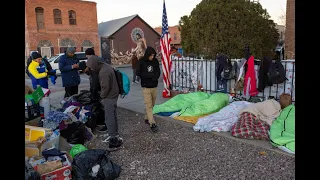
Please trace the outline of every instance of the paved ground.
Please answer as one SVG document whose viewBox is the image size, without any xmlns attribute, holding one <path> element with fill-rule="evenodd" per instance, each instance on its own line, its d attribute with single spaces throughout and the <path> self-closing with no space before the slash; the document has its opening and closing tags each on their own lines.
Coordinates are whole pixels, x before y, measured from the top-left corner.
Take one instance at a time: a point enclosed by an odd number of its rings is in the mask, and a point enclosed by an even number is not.
<svg viewBox="0 0 320 180">
<path fill-rule="evenodd" d="M 229 132 L 223 133 L 204 133 L 194 132 L 191 124 L 165 117 L 161 117 L 157 116 L 157 121 L 160 127 L 160 131 L 156 134 L 152 134 L 147 126 L 143 122 L 142 117 L 139 113 L 144 113 L 144 104 L 140 85 L 132 84 L 130 94 L 123 99 L 119 99 L 118 103 L 119 109 L 118 113 L 119 119 L 119 127 L 121 134 L 124 138 L 124 149 L 111 154 L 117 164 L 118 162 L 123 168 L 120 179 L 294 179 L 295 163 L 294 155 L 288 154 L 272 146 L 270 142 L 258 140 L 248 140 L 232 137 Z M 59 102 L 63 99 L 64 91 L 61 84 L 61 78 L 59 77 L 55 86 L 49 85 L 51 92 L 51 104 L 59 108 Z M 163 88 L 162 78 L 160 78 L 158 89 L 158 96 L 156 104 L 164 103 L 167 99 L 162 98 L 161 92 Z M 89 89 L 88 75 L 82 74 L 80 89 Z M 128 67 L 119 69 L 132 78 L 132 71 L 131 67 Z M 94 146 L 101 147 L 105 146 L 100 142 L 101 138 L 93 142 Z M 25 83 L 30 85 L 30 79 L 26 78 Z M 266 152 L 266 155 L 259 155 L 259 152 Z"/>
<path fill-rule="evenodd" d="M 295 158 L 242 142 L 228 138 L 207 133 L 201 133 L 195 132 L 188 127 L 178 121 L 167 121 L 158 118 L 159 131 L 156 133 L 152 133 L 147 125 L 144 123 L 142 115 L 125 109 L 119 108 L 118 112 L 120 133 L 124 140 L 124 147 L 118 151 L 109 153 L 114 162 L 122 166 L 122 171 L 118 180 L 133 179 L 148 179 L 153 180 L 182 179 L 186 180 L 205 179 L 261 179 L 283 180 L 290 179 L 295 179 Z M 102 138 L 101 136 L 92 142 L 95 148 L 105 148 L 107 145 L 101 142 Z"/>
</svg>

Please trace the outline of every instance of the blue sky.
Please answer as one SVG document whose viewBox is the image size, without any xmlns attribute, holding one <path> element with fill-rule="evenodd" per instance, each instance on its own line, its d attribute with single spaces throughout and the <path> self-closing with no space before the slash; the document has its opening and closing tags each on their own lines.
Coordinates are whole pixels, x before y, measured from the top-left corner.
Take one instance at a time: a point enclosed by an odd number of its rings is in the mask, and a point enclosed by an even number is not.
<svg viewBox="0 0 320 180">
<path fill-rule="evenodd" d="M 89 0 L 97 3 L 97 7 L 98 23 L 128 16 L 132 15 L 137 14 L 149 24 L 153 27 L 160 26 L 162 22 L 161 23 L 162 16 L 163 0 Z M 181 16 L 185 15 L 189 15 L 193 9 L 201 0 L 166 0 L 166 4 L 168 19 L 169 26 L 177 25 L 179 20 Z M 281 24 L 280 16 L 285 13 L 286 9 L 286 0 L 260 0 L 261 5 L 266 9 L 271 17 L 276 23 Z"/>
</svg>

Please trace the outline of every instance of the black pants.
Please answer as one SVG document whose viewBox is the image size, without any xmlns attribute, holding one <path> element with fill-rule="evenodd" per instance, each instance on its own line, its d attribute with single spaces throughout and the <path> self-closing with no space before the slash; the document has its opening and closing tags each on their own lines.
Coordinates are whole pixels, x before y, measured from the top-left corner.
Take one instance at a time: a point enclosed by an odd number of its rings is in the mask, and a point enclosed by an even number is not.
<svg viewBox="0 0 320 180">
<path fill-rule="evenodd" d="M 69 97 L 73 95 L 78 94 L 78 85 L 74 85 L 76 86 L 65 87 L 65 96 L 63 97 Z"/>
<path fill-rule="evenodd" d="M 136 69 L 133 69 L 133 82 L 139 81 L 138 82 L 140 81 L 140 77 L 136 75 Z"/>
</svg>

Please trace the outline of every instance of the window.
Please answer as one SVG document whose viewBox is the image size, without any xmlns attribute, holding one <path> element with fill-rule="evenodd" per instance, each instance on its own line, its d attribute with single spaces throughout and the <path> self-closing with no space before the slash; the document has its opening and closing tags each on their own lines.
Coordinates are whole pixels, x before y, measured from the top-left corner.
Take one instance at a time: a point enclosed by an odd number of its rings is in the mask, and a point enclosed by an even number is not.
<svg viewBox="0 0 320 180">
<path fill-rule="evenodd" d="M 61 56 L 60 56 L 53 62 L 55 63 L 59 63 Z"/>
<path fill-rule="evenodd" d="M 56 9 L 53 10 L 54 18 L 54 24 L 62 24 L 62 20 L 61 11 L 62 10 Z"/>
<path fill-rule="evenodd" d="M 44 9 L 42 7 L 38 7 L 36 8 L 35 9 L 36 17 L 37 27 L 38 31 L 40 29 L 44 29 Z"/>
<path fill-rule="evenodd" d="M 88 40 L 84 40 L 81 47 L 81 52 L 85 52 L 85 50 L 89 48 L 93 48 L 94 46 L 92 42 Z"/>
<path fill-rule="evenodd" d="M 69 12 L 68 10 L 69 18 L 69 24 L 72 25 L 76 25 L 77 24 L 76 21 L 76 15 L 75 11 L 71 10 Z"/>
<path fill-rule="evenodd" d="M 87 59 L 86 55 L 84 54 L 86 53 L 77 53 L 75 54 L 78 59 L 79 60 L 83 60 Z"/>
<path fill-rule="evenodd" d="M 173 36 L 174 40 L 177 40 L 177 33 L 174 33 L 174 38 Z"/>
<path fill-rule="evenodd" d="M 54 55 L 56 56 L 52 56 L 49 60 L 48 58 L 48 62 L 51 62 L 58 58 L 60 56 Z"/>
<path fill-rule="evenodd" d="M 49 47 L 41 47 L 41 56 L 44 57 L 44 56 L 51 57 L 51 48 Z"/>
</svg>

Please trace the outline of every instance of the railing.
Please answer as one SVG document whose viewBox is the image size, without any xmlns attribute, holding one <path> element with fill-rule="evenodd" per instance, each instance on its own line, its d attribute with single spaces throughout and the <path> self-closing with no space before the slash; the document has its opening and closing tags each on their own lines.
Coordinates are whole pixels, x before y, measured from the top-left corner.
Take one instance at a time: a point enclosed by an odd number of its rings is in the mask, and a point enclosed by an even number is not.
<svg viewBox="0 0 320 180">
<path fill-rule="evenodd" d="M 190 91 L 197 91 L 199 81 L 204 91 L 209 93 L 218 92 L 217 83 L 216 72 L 215 74 L 216 66 L 216 60 L 200 59 L 185 57 L 180 58 L 172 57 L 171 80 L 173 90 Z M 277 100 L 279 100 L 279 96 L 283 93 L 289 93 L 292 97 L 292 101 L 295 102 L 295 60 L 284 60 L 281 61 L 284 66 L 287 80 L 284 83 L 266 87 L 263 91 L 258 93 L 257 97 L 269 97 L 273 96 Z M 236 79 L 232 79 L 227 81 L 227 89 L 226 93 L 231 93 L 230 89 L 235 87 Z M 260 60 L 255 60 L 255 66 L 257 81 L 257 88 L 259 81 L 258 75 L 260 64 Z M 241 60 L 239 59 L 231 59 L 232 62 Z M 242 94 L 242 92 L 234 92 L 237 94 Z"/>
</svg>

